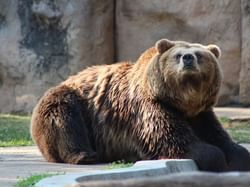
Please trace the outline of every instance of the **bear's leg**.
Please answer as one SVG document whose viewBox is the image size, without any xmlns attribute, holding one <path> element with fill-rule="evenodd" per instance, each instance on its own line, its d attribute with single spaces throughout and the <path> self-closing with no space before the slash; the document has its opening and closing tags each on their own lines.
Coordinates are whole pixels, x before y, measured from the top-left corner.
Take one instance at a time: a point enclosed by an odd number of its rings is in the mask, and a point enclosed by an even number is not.
<svg viewBox="0 0 250 187">
<path fill-rule="evenodd" d="M 77 95 L 73 92 L 66 89 L 61 89 L 51 93 L 43 98 L 34 112 L 31 131 L 32 131 L 33 138 L 37 144 L 45 158 L 49 161 L 54 162 L 62 162 L 74 164 L 81 164 L 96 163 L 96 154 L 93 150 L 93 142 L 90 141 L 91 129 L 86 122 L 83 116 L 82 104 L 79 100 Z"/>
<path fill-rule="evenodd" d="M 213 112 L 214 111 L 206 111 L 208 112 L 203 112 L 199 114 L 199 115 L 195 117 L 190 119 L 190 124 L 193 130 L 198 137 L 203 141 L 218 147 L 224 152 L 226 160 L 228 165 L 228 169 L 229 171 L 236 170 L 245 171 L 250 170 L 250 155 L 248 151 L 243 147 L 233 142 L 218 120 Z"/>
<path fill-rule="evenodd" d="M 93 150 L 88 136 L 89 132 L 85 125 L 87 125 L 86 124 L 79 111 L 77 111 L 77 106 L 65 106 L 64 110 L 62 105 L 61 106 L 61 110 L 62 110 L 66 111 L 61 113 L 61 117 L 60 115 L 56 116 L 61 120 L 58 125 L 61 125 L 65 127 L 63 128 L 58 128 L 58 151 L 60 156 L 65 163 L 78 164 L 88 164 L 95 163 L 96 161 L 96 154 Z"/>
<path fill-rule="evenodd" d="M 186 153 L 185 158 L 192 159 L 194 160 L 200 170 L 205 171 L 209 171 L 218 172 L 227 171 L 228 165 L 227 167 L 226 159 L 224 154 L 218 147 L 204 143 L 198 142 L 195 143 L 190 145 L 188 149 L 189 149 L 187 155 Z"/>
</svg>

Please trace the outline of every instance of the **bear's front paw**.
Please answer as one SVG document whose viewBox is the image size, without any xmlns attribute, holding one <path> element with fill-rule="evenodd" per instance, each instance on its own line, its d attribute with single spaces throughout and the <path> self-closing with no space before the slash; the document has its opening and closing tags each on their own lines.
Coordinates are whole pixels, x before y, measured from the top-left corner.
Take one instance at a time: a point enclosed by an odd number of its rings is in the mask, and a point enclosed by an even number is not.
<svg viewBox="0 0 250 187">
<path fill-rule="evenodd" d="M 239 145 L 235 144 L 231 147 L 233 148 L 229 151 L 231 152 L 227 154 L 228 165 L 229 171 L 250 171 L 250 153 L 243 147 Z"/>
</svg>

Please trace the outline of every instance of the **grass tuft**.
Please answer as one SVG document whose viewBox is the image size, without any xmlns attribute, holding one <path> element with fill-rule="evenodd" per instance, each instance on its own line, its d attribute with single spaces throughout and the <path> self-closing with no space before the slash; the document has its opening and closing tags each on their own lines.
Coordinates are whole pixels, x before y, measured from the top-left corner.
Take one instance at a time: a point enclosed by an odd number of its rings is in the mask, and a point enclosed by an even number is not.
<svg viewBox="0 0 250 187">
<path fill-rule="evenodd" d="M 21 146 L 32 145 L 34 144 L 32 140 L 29 132 L 30 120 L 30 116 L 23 116 L 4 114 L 0 114 L 0 147 L 15 146 Z"/>
<path fill-rule="evenodd" d="M 35 186 L 36 183 L 45 178 L 57 175 L 59 175 L 59 173 L 42 173 L 44 174 L 39 174 L 31 175 L 31 176 L 24 179 L 20 179 L 16 184 L 16 187 L 31 187 Z"/>
<path fill-rule="evenodd" d="M 108 169 L 112 169 L 125 168 L 133 166 L 133 163 L 126 162 L 123 160 L 119 160 L 114 162 L 113 162 L 108 165 L 107 168 Z"/>
</svg>

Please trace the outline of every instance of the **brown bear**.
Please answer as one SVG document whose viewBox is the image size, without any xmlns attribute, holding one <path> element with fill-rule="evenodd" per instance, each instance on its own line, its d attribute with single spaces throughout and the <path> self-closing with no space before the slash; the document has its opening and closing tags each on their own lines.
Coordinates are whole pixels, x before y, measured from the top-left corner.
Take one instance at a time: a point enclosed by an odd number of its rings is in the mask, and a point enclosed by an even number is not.
<svg viewBox="0 0 250 187">
<path fill-rule="evenodd" d="M 250 170 L 250 156 L 247 150 L 241 146 L 234 143 L 218 121 L 213 111 L 213 107 L 216 102 L 221 82 L 221 71 L 218 61 L 221 53 L 219 47 L 212 45 L 205 46 L 200 44 L 162 39 L 153 47 L 145 51 L 135 63 L 128 62 L 90 67 L 71 77 L 57 86 L 48 90 L 40 100 L 33 112 L 31 130 L 33 138 L 45 158 L 51 162 L 60 162 L 76 164 L 83 164 L 123 160 L 132 162 L 144 159 L 177 159 L 186 158 L 193 159 L 200 170 L 215 171 Z"/>
</svg>

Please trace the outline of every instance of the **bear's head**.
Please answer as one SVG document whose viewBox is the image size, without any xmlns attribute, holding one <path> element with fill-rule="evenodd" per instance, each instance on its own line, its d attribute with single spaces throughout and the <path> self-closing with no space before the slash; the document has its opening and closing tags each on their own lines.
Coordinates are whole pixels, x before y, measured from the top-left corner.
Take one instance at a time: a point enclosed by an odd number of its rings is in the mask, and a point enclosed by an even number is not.
<svg viewBox="0 0 250 187">
<path fill-rule="evenodd" d="M 156 42 L 155 47 L 157 54 L 152 57 L 149 63 L 146 74 L 147 78 L 147 83 L 149 91 L 152 96 L 153 97 L 161 102 L 167 102 L 183 112 L 188 116 L 196 116 L 200 111 L 209 110 L 217 102 L 218 94 L 221 83 L 222 75 L 218 60 L 221 54 L 219 47 L 215 45 L 207 45 L 207 46 L 195 43 L 190 43 L 182 41 L 171 41 L 167 39 L 162 39 Z"/>
</svg>

